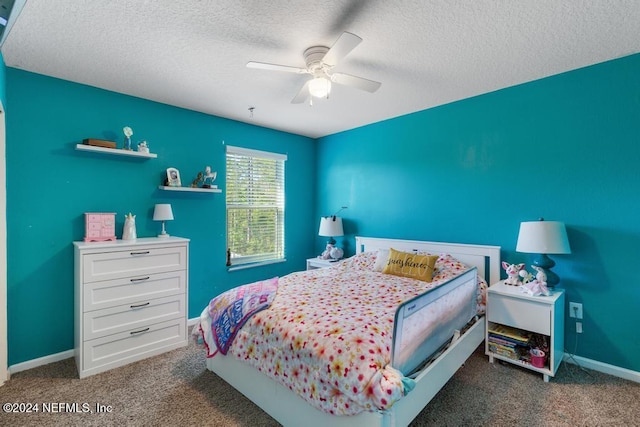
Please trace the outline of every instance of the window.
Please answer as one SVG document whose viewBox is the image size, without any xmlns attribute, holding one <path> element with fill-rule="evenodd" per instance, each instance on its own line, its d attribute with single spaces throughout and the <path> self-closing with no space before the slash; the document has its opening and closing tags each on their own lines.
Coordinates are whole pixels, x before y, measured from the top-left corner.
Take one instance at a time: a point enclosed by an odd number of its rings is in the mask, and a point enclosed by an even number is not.
<svg viewBox="0 0 640 427">
<path fill-rule="evenodd" d="M 236 147 L 227 146 L 226 159 L 226 187 L 227 243 L 230 265 L 236 265 L 284 260 L 284 164 L 287 158 L 285 155 Z"/>
</svg>

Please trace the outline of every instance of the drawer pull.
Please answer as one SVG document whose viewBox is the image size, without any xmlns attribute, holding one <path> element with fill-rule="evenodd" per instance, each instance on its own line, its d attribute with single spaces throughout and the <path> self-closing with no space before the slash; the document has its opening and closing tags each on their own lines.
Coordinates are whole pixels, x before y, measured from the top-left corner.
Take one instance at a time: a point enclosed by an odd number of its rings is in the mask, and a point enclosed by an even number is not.
<svg viewBox="0 0 640 427">
<path fill-rule="evenodd" d="M 149 276 L 142 278 L 130 279 L 131 282 L 136 282 L 148 280 L 151 277 Z"/>
<path fill-rule="evenodd" d="M 147 328 L 137 331 L 133 331 L 129 333 L 132 335 L 143 333 L 149 331 L 150 328 L 148 327 Z"/>
<path fill-rule="evenodd" d="M 145 255 L 150 253 L 150 251 L 143 251 L 139 252 L 132 252 L 129 254 L 133 256 L 138 255 Z"/>
<path fill-rule="evenodd" d="M 150 302 L 146 302 L 146 303 L 135 305 L 131 305 L 130 308 L 133 309 L 142 307 L 146 306 L 150 304 Z"/>
</svg>

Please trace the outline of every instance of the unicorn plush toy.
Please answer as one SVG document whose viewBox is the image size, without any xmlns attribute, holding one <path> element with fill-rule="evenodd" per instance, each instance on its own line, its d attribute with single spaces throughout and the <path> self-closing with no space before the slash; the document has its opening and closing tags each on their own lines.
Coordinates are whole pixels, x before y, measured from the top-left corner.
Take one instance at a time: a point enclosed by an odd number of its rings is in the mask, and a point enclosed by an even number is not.
<svg viewBox="0 0 640 427">
<path fill-rule="evenodd" d="M 521 286 L 521 290 L 529 295 L 533 296 L 537 296 L 542 295 L 546 296 L 551 295 L 547 287 L 547 278 L 546 274 L 543 269 L 537 266 L 533 265 L 531 267 L 537 272 L 536 279 Z"/>
</svg>

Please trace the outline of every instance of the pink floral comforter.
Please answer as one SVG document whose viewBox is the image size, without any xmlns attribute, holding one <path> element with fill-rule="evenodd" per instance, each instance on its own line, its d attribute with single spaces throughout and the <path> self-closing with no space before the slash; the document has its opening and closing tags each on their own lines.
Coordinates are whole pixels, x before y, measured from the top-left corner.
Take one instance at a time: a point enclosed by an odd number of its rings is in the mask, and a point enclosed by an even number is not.
<svg viewBox="0 0 640 427">
<path fill-rule="evenodd" d="M 441 255 L 436 264 L 436 275 L 431 283 L 379 273 L 373 270 L 377 253 L 370 252 L 357 255 L 329 268 L 298 272 L 279 278 L 277 293 L 270 307 L 253 315 L 238 332 L 228 352 L 284 385 L 318 409 L 336 415 L 353 415 L 363 411 L 386 410 L 406 393 L 402 374 L 390 366 L 394 314 L 399 304 L 445 282 L 467 270 L 466 266 L 448 255 Z M 200 330 L 211 357 L 215 354 L 215 344 L 212 337 L 209 311 L 206 307 L 201 316 Z M 484 311 L 486 283 L 479 279 L 478 305 L 479 313 Z"/>
</svg>

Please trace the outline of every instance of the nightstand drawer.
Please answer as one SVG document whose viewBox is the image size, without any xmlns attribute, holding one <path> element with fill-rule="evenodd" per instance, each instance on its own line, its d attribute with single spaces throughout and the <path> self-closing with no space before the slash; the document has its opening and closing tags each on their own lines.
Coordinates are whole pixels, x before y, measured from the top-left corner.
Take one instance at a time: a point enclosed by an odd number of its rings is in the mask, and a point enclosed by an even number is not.
<svg viewBox="0 0 640 427">
<path fill-rule="evenodd" d="M 532 302 L 531 300 L 524 300 L 513 298 L 506 296 L 489 293 L 489 300 L 487 312 L 487 317 L 490 322 L 498 323 L 549 336 L 551 333 L 551 307 L 549 304 Z"/>
<path fill-rule="evenodd" d="M 134 247 L 129 250 L 89 254 L 83 257 L 83 278 L 84 283 L 140 276 L 157 273 L 187 269 L 186 249 L 184 246 L 159 248 L 155 247 Z"/>
</svg>

